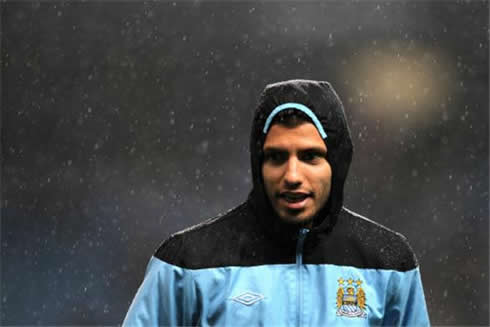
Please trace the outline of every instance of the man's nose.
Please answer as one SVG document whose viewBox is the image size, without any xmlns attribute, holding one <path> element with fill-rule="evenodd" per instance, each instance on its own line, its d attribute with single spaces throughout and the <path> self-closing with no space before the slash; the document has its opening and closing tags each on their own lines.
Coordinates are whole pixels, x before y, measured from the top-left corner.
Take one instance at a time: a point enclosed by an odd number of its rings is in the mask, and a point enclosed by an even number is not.
<svg viewBox="0 0 490 327">
<path fill-rule="evenodd" d="M 299 169 L 299 164 L 297 159 L 293 157 L 288 159 L 285 169 L 286 169 L 284 177 L 284 181 L 286 185 L 286 187 L 290 188 L 294 188 L 298 187 L 301 183 L 301 177 Z"/>
</svg>

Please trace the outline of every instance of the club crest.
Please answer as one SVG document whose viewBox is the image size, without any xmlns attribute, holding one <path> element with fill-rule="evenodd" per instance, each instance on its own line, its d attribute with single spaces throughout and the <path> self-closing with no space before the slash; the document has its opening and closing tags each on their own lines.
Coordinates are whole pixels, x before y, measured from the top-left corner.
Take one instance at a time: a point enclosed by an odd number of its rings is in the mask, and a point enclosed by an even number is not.
<svg viewBox="0 0 490 327">
<path fill-rule="evenodd" d="M 351 278 L 345 281 L 342 277 L 337 280 L 339 285 L 337 293 L 337 315 L 342 316 L 354 318 L 367 318 L 366 307 L 366 294 L 361 286 L 363 282 L 359 278 L 358 280 L 354 280 Z"/>
</svg>

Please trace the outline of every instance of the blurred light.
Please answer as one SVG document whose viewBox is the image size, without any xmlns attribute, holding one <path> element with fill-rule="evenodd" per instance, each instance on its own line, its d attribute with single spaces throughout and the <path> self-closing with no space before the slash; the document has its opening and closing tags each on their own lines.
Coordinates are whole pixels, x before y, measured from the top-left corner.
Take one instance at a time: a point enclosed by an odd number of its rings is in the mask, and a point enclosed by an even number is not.
<svg viewBox="0 0 490 327">
<path fill-rule="evenodd" d="M 347 100 L 352 104 L 359 105 L 361 112 L 369 114 L 378 119 L 400 119 L 416 121 L 422 118 L 427 118 L 444 108 L 451 99 L 450 89 L 454 82 L 450 81 L 455 78 L 455 74 L 448 62 L 449 56 L 435 49 L 431 49 L 415 46 L 413 42 L 402 43 L 398 41 L 388 45 L 380 46 L 376 45 L 362 50 L 345 61 L 343 74 L 347 77 L 346 83 L 352 88 L 352 96 Z"/>
</svg>

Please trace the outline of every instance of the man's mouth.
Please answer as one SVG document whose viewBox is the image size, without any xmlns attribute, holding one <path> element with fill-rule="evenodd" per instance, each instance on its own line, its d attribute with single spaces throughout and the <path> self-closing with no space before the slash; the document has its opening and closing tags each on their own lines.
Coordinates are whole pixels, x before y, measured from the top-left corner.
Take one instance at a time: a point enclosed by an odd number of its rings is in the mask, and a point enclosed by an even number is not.
<svg viewBox="0 0 490 327">
<path fill-rule="evenodd" d="M 285 200 L 286 202 L 291 203 L 300 203 L 306 199 L 307 198 L 311 196 L 311 194 L 310 193 L 298 192 L 283 192 L 279 194 L 280 198 Z"/>
</svg>

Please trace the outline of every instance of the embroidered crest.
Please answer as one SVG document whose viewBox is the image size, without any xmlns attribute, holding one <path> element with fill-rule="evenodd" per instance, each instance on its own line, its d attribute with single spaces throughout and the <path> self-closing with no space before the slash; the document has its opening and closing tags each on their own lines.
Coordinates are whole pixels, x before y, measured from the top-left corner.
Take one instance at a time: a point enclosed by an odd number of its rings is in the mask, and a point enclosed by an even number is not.
<svg viewBox="0 0 490 327">
<path fill-rule="evenodd" d="M 366 296 L 364 291 L 361 286 L 363 282 L 359 279 L 354 281 L 351 277 L 347 280 L 342 279 L 344 278 L 339 278 L 338 281 L 339 287 L 337 293 L 337 315 L 339 316 L 363 318 L 367 318 L 366 307 Z"/>
</svg>

